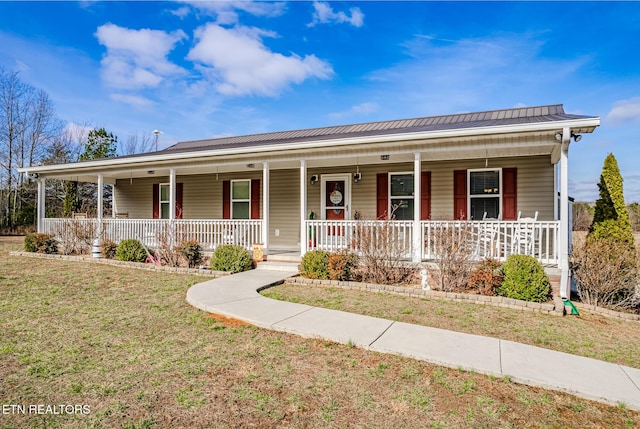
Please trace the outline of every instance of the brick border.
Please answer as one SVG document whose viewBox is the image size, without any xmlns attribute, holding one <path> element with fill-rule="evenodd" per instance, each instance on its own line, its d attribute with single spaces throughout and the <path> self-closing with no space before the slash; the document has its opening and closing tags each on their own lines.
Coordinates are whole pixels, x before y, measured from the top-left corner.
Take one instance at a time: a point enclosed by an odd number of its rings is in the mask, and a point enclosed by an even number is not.
<svg viewBox="0 0 640 429">
<path fill-rule="evenodd" d="M 139 269 L 150 271 L 157 271 L 171 273 L 197 275 L 205 277 L 213 277 L 213 278 L 230 275 L 228 272 L 214 271 L 207 269 L 202 269 L 162 266 L 135 262 L 120 261 L 112 259 L 98 258 L 94 258 L 86 256 L 51 254 L 47 254 L 31 252 L 17 251 L 13 251 L 8 254 L 12 256 L 28 257 L 41 259 L 60 260 L 93 263 Z"/>
</svg>

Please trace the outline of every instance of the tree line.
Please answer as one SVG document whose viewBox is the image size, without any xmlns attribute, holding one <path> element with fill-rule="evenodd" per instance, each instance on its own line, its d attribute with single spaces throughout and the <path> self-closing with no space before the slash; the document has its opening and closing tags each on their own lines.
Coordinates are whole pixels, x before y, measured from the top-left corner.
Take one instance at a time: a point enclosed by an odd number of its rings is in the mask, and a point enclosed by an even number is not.
<svg viewBox="0 0 640 429">
<path fill-rule="evenodd" d="M 119 143 L 117 136 L 102 127 L 95 127 L 88 123 L 79 125 L 67 122 L 58 117 L 53 103 L 46 91 L 35 87 L 21 79 L 19 72 L 0 67 L 0 230 L 15 230 L 36 225 L 36 200 L 37 184 L 17 171 L 21 168 L 42 165 L 62 164 L 85 160 L 147 152 L 153 150 L 153 140 L 150 134 L 131 133 L 124 143 Z M 98 189 L 95 184 L 49 180 L 46 184 L 46 217 L 66 217 L 78 211 L 95 213 Z M 105 188 L 107 202 L 109 198 L 109 187 Z"/>
</svg>

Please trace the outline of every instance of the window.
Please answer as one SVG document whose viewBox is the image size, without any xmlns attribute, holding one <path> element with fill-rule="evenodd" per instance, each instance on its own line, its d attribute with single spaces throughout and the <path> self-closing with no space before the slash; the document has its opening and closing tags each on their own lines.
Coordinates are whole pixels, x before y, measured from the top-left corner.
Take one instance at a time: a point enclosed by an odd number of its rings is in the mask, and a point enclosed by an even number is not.
<svg viewBox="0 0 640 429">
<path fill-rule="evenodd" d="M 470 211 L 470 219 L 475 220 L 482 220 L 483 218 L 496 219 L 500 219 L 501 195 L 501 170 L 496 169 L 492 170 L 469 170 L 469 189 Z"/>
<path fill-rule="evenodd" d="M 160 219 L 169 219 L 170 207 L 170 184 L 159 184 L 159 195 Z"/>
<path fill-rule="evenodd" d="M 389 199 L 389 213 L 393 213 L 394 220 L 414 220 L 414 205 L 415 201 L 414 194 L 414 177 L 412 173 L 389 173 L 389 182 L 390 186 Z"/>
<path fill-rule="evenodd" d="M 250 219 L 250 198 L 251 180 L 231 180 L 231 219 Z"/>
</svg>

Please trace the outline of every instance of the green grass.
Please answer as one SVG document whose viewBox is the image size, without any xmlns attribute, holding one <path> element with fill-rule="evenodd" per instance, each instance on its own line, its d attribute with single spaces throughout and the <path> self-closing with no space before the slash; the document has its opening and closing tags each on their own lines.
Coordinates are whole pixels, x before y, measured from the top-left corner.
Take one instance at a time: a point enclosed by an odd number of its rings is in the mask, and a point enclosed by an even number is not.
<svg viewBox="0 0 640 429">
<path fill-rule="evenodd" d="M 640 414 L 621 407 L 603 405 L 556 392 L 496 380 L 474 373 L 444 368 L 406 358 L 370 352 L 357 348 L 270 331 L 199 312 L 184 301 L 187 288 L 202 278 L 83 263 L 7 256 L 7 250 L 19 248 L 21 241 L 0 237 L 0 396 L 3 404 L 82 404 L 90 407 L 89 415 L 0 415 L 0 428 L 157 428 L 180 427 L 290 427 L 294 428 L 365 427 L 369 428 L 478 427 L 640 427 Z"/>
<path fill-rule="evenodd" d="M 354 290 L 331 288 L 317 285 L 284 284 L 262 291 L 263 295 L 271 298 L 296 302 L 321 307 L 331 302 L 329 308 L 409 323 L 504 339 L 628 366 L 640 369 L 640 322 L 619 320 L 584 311 L 578 316 L 558 316 L 470 303 L 418 298 Z"/>
</svg>

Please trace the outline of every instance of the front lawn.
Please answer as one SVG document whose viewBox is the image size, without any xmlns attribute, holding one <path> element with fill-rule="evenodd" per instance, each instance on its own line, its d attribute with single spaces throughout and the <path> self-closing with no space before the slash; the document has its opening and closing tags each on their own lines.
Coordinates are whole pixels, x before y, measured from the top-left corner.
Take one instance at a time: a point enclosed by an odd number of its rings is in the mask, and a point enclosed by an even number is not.
<svg viewBox="0 0 640 429">
<path fill-rule="evenodd" d="M 458 427 L 494 428 L 499 427 L 640 427 L 640 414 L 623 407 L 608 406 L 551 391 L 521 385 L 468 372 L 447 369 L 401 357 L 364 351 L 356 348 L 259 329 L 236 321 L 208 315 L 189 306 L 184 299 L 188 287 L 203 278 L 78 262 L 11 257 L 7 250 L 19 250 L 23 241 L 0 236 L 0 396 L 3 406 L 0 416 L 0 428 L 62 427 L 67 428 L 127 428 L 302 427 L 306 428 L 349 427 L 389 428 Z M 27 407 L 31 405 L 81 405 L 86 413 L 64 414 L 22 414 L 10 405 Z"/>
</svg>

